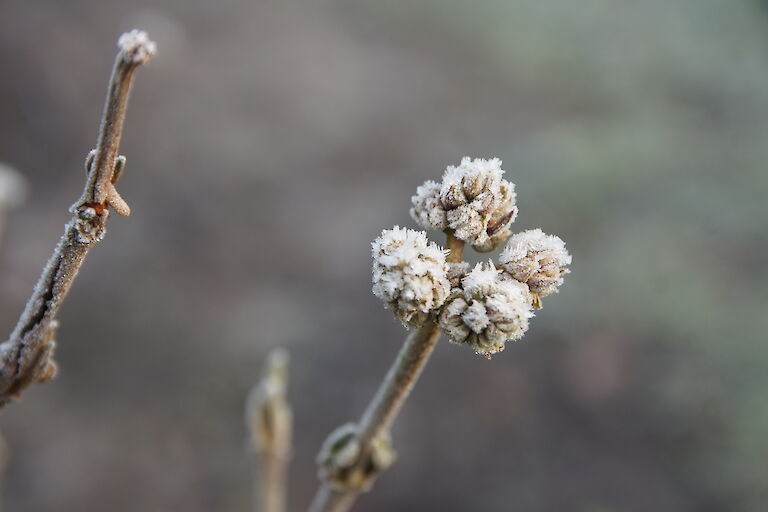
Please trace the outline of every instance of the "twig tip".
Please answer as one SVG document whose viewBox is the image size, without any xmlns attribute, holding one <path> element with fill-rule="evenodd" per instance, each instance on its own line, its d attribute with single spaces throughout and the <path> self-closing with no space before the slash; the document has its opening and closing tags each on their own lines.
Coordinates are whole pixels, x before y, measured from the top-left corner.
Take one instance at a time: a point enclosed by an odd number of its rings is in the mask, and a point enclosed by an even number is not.
<svg viewBox="0 0 768 512">
<path fill-rule="evenodd" d="M 142 30 L 135 29 L 121 35 L 118 41 L 118 47 L 120 48 L 123 59 L 129 63 L 137 65 L 148 63 L 156 53 L 157 49 L 157 45 L 154 41 L 150 40 L 146 32 Z"/>
</svg>

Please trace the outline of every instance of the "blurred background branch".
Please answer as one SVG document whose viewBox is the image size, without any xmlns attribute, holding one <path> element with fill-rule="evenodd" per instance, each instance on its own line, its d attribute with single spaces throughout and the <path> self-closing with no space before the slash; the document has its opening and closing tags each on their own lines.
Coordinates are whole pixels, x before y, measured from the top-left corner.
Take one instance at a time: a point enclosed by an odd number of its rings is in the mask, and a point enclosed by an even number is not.
<svg viewBox="0 0 768 512">
<path fill-rule="evenodd" d="M 281 349 L 275 349 L 268 355 L 262 378 L 249 395 L 246 405 L 246 422 L 250 435 L 250 447 L 254 455 L 254 512 L 285 512 L 287 500 L 287 473 L 291 452 L 292 424 L 292 413 L 286 397 L 288 382 L 288 353 Z"/>
<path fill-rule="evenodd" d="M 0 244 L 2 244 L 2 237 L 8 211 L 21 205 L 24 201 L 26 193 L 26 188 L 24 180 L 20 173 L 11 167 L 0 163 Z"/>
</svg>

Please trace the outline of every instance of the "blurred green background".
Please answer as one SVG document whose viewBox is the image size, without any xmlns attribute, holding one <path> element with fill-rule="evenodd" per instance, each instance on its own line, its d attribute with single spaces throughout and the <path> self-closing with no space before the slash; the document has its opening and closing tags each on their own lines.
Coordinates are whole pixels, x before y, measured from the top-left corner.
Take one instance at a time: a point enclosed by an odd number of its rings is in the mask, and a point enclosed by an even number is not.
<svg viewBox="0 0 768 512">
<path fill-rule="evenodd" d="M 316 486 L 314 455 L 325 435 L 338 424 L 357 418 L 398 349 L 405 332 L 370 292 L 369 242 L 385 227 L 413 224 L 406 211 L 415 188 L 464 156 L 502 157 L 508 178 L 518 185 L 518 230 L 538 227 L 564 238 L 575 260 L 561 294 L 546 299 L 527 336 L 490 361 L 442 341 L 394 432 L 400 459 L 358 503 L 359 511 L 764 511 L 768 502 L 768 207 L 768 3 L 753 0 L 353 1 L 42 1 L 0 0 L 0 160 L 20 169 L 29 183 L 28 203 L 11 213 L 0 246 L 0 328 L 9 333 L 82 188 L 84 155 L 93 146 L 117 34 L 142 27 L 158 42 L 159 56 L 137 79 L 122 146 L 129 163 L 120 190 L 135 212 L 129 219 L 112 219 L 109 236 L 91 255 L 61 314 L 57 381 L 33 389 L 0 415 L 0 427 L 12 454 L 1 492 L 8 511 L 248 510 L 251 487 L 241 408 L 270 347 L 286 346 L 292 354 L 291 398 L 297 419 L 290 499 L 293 511 L 306 509 Z"/>
</svg>

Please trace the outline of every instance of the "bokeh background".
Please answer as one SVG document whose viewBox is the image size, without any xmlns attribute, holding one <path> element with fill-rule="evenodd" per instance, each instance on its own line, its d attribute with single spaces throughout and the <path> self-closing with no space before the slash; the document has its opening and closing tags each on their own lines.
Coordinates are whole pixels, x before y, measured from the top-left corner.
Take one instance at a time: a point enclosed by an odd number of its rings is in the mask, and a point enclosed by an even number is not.
<svg viewBox="0 0 768 512">
<path fill-rule="evenodd" d="M 83 157 L 93 147 L 117 35 L 130 28 L 145 28 L 159 44 L 159 56 L 137 79 L 122 146 L 129 162 L 120 190 L 134 210 L 130 219 L 113 218 L 105 241 L 93 251 L 60 316 L 57 381 L 31 389 L 0 416 L 11 459 L 1 488 L 7 511 L 233 511 L 250 509 L 250 477 L 242 404 L 270 347 L 285 346 L 292 354 L 291 400 L 295 408 L 296 437 L 291 474 L 291 509 L 304 511 L 316 488 L 314 456 L 325 435 L 338 424 L 357 418 L 398 349 L 405 332 L 370 292 L 369 242 L 385 227 L 413 224 L 406 211 L 415 188 L 464 156 L 499 156 L 519 193 L 518 229 L 540 227 L 565 239 L 575 259 L 562 293 L 547 299 L 527 336 L 490 361 L 442 341 L 394 432 L 400 459 L 358 503 L 359 511 L 763 511 L 768 503 L 768 207 L 768 3 L 754 0 L 551 0 L 414 0 L 222 1 L 0 0 L 0 160 L 21 170 L 29 183 L 26 205 L 11 212 L 0 247 L 0 330 L 10 332 L 68 217 L 66 209 L 81 193 Z"/>
</svg>

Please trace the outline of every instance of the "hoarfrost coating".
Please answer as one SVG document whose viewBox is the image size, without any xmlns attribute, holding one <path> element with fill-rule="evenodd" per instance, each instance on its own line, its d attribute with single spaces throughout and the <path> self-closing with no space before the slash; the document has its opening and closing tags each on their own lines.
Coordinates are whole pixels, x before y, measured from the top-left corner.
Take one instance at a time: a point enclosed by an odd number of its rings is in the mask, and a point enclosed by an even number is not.
<svg viewBox="0 0 768 512">
<path fill-rule="evenodd" d="M 372 244 L 373 268 L 373 293 L 385 303 L 386 307 L 393 309 L 399 320 L 406 326 L 418 325 L 426 320 L 430 311 L 440 307 L 445 301 L 450 291 L 450 284 L 447 277 L 448 267 L 445 260 L 446 252 L 436 244 L 428 240 L 425 233 L 395 226 L 392 230 L 385 230 Z"/>
<path fill-rule="evenodd" d="M 122 52 L 124 60 L 136 64 L 142 64 L 148 62 L 156 54 L 157 50 L 156 43 L 149 39 L 148 34 L 144 31 L 135 29 L 121 35 L 118 40 L 118 46 Z"/>
<path fill-rule="evenodd" d="M 516 234 L 510 238 L 500 256 L 500 262 L 505 271 L 509 273 L 515 279 L 528 285 L 531 292 L 539 297 L 543 297 L 557 292 L 559 287 L 563 282 L 563 275 L 568 272 L 566 266 L 570 264 L 572 259 L 565 247 L 565 243 L 559 237 L 546 234 L 539 229 L 535 229 Z"/>
<path fill-rule="evenodd" d="M 529 328 L 529 319 L 533 316 L 530 293 L 526 285 L 510 278 L 497 269 L 490 262 L 485 265 L 479 264 L 461 280 L 461 287 L 453 290 L 449 300 L 442 309 L 439 319 L 440 326 L 453 343 L 468 345 L 478 353 L 487 357 L 503 350 L 505 342 L 520 339 Z"/>
<path fill-rule="evenodd" d="M 464 156 L 459 166 L 449 166 L 444 173 L 441 184 L 429 180 L 419 187 L 412 199 L 411 217 L 421 226 L 427 229 L 441 230 L 449 228 L 454 231 L 457 238 L 470 244 L 478 251 L 490 251 L 511 234 L 508 227 L 517 215 L 515 185 L 502 178 L 504 172 L 501 168 L 501 160 L 497 158 L 489 159 L 472 159 Z"/>
</svg>

